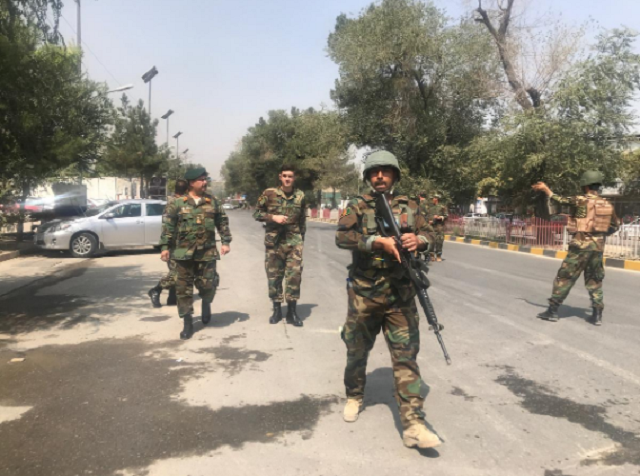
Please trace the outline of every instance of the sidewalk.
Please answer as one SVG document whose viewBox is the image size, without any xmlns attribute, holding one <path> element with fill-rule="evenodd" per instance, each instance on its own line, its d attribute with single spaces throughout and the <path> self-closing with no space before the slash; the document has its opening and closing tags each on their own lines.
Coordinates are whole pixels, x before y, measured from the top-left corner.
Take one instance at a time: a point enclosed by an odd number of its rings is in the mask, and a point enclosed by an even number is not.
<svg viewBox="0 0 640 476">
<path fill-rule="evenodd" d="M 563 259 L 567 256 L 567 252 L 527 246 L 475 239 L 451 235 L 445 235 L 445 241 L 451 241 L 475 245 L 485 246 L 490 248 L 528 253 L 558 259 Z M 636 271 L 640 271 L 640 261 L 611 258 L 604 257 L 604 266 L 614 268 Z"/>
<path fill-rule="evenodd" d="M 38 249 L 33 243 L 33 233 L 25 233 L 23 236 L 23 241 L 19 243 L 16 240 L 16 235 L 13 233 L 9 233 L 0 235 L 0 262 L 16 258 L 22 255 L 29 254 L 36 252 Z"/>
</svg>

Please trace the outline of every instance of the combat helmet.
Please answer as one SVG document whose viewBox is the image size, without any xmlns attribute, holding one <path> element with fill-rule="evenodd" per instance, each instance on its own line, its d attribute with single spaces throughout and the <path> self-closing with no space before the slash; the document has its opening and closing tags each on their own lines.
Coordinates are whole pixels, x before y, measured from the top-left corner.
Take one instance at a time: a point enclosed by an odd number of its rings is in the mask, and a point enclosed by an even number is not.
<svg viewBox="0 0 640 476">
<path fill-rule="evenodd" d="M 602 184 L 604 180 L 604 176 L 600 171 L 591 170 L 583 173 L 580 179 L 580 186 L 583 187 L 588 186 L 594 184 Z"/>
<path fill-rule="evenodd" d="M 379 150 L 368 155 L 364 163 L 363 176 L 364 181 L 369 181 L 368 175 L 369 171 L 378 167 L 390 167 L 395 169 L 397 174 L 397 181 L 400 180 L 401 173 L 398 161 L 394 154 L 384 150 Z"/>
</svg>

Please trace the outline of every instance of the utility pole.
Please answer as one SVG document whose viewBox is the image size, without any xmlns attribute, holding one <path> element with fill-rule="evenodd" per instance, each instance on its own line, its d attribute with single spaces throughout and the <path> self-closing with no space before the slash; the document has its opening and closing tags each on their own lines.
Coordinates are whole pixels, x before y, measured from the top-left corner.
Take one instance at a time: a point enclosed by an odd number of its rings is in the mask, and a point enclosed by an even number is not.
<svg viewBox="0 0 640 476">
<path fill-rule="evenodd" d="M 167 122 L 166 144 L 168 148 L 168 140 L 170 136 L 169 133 L 169 118 L 174 112 L 173 110 L 169 109 L 161 118 L 166 120 Z"/>
<path fill-rule="evenodd" d="M 80 53 L 82 55 L 82 46 L 81 25 L 81 0 L 75 0 L 77 4 L 77 42 Z M 79 70 L 81 73 L 82 61 L 82 56 L 81 56 L 80 55 L 79 66 Z"/>
<path fill-rule="evenodd" d="M 176 140 L 176 157 L 178 160 L 178 165 L 179 163 L 179 159 L 180 155 L 179 148 L 179 138 L 181 134 L 182 136 L 182 132 L 178 132 L 173 136 Z"/>
<path fill-rule="evenodd" d="M 149 93 L 148 112 L 151 119 L 151 91 L 152 93 L 151 83 L 152 79 L 158 74 L 158 71 L 154 65 L 152 69 L 143 74 L 142 78 L 144 82 L 149 84 Z"/>
</svg>

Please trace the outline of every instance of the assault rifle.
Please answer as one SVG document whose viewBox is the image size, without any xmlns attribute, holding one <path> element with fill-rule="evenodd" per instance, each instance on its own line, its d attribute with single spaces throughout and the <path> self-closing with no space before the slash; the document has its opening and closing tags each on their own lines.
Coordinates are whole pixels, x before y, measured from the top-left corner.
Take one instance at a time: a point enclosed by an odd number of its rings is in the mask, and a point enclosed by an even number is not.
<svg viewBox="0 0 640 476">
<path fill-rule="evenodd" d="M 387 198 L 381 192 L 376 199 L 376 221 L 381 234 L 386 237 L 390 237 L 394 239 L 401 259 L 401 263 L 407 272 L 412 283 L 417 293 L 418 300 L 424 311 L 431 330 L 433 330 L 441 347 L 447 364 L 451 365 L 451 360 L 447 351 L 442 337 L 440 331 L 445 328 L 438 321 L 433 306 L 427 293 L 427 289 L 430 284 L 427 275 L 428 269 L 427 264 L 415 257 L 414 253 L 407 250 L 402 247 L 401 238 L 402 233 L 395 219 Z"/>
</svg>

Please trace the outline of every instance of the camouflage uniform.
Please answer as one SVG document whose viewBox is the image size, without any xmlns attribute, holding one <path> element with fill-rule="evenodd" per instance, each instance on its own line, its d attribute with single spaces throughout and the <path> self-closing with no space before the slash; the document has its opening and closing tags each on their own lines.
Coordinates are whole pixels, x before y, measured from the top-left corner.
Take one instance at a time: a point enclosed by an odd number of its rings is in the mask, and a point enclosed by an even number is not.
<svg viewBox="0 0 640 476">
<path fill-rule="evenodd" d="M 216 260 L 221 259 L 215 242 L 217 228 L 223 245 L 229 244 L 232 238 L 229 228 L 229 221 L 220 203 L 215 197 L 205 194 L 198 204 L 188 194 L 171 202 L 166 208 L 163 217 L 163 229 L 160 243 L 163 251 L 171 249 L 171 260 L 175 261 L 177 277 L 176 284 L 179 316 L 184 317 L 193 313 L 193 284 L 197 287 L 200 295 L 204 302 L 211 303 L 215 295 L 217 285 Z"/>
<path fill-rule="evenodd" d="M 367 360 L 378 333 L 382 330 L 391 355 L 395 381 L 395 396 L 399 407 L 402 424 L 405 429 L 424 418 L 420 371 L 416 360 L 420 344 L 419 317 L 415 301 L 415 291 L 400 264 L 391 256 L 382 251 L 372 249 L 373 242 L 379 235 L 375 215 L 375 198 L 370 195 L 364 195 L 351 201 L 339 220 L 336 241 L 338 248 L 352 250 L 353 263 L 349 266 L 348 291 L 348 315 L 341 335 L 347 347 L 347 363 L 344 376 L 347 397 L 362 400 L 365 388 Z M 434 242 L 433 230 L 419 210 L 417 202 L 402 196 L 392 199 L 391 206 L 402 231 L 415 233 L 424 245 Z"/>
<path fill-rule="evenodd" d="M 571 239 L 568 252 L 558 272 L 553 284 L 552 296 L 549 300 L 550 305 L 555 306 L 561 305 L 568 295 L 571 289 L 583 271 L 585 284 L 590 296 L 593 308 L 604 309 L 602 284 L 605 274 L 603 263 L 603 256 L 605 240 L 605 233 L 596 233 L 576 232 Z M 598 195 L 587 194 L 579 196 L 565 198 L 555 195 L 551 195 L 551 200 L 561 205 L 568 205 L 572 207 L 572 217 L 577 218 L 585 218 L 587 214 L 587 200 L 602 199 Z M 619 222 L 614 212 L 611 218 L 611 227 L 614 232 L 619 226 Z"/>
<path fill-rule="evenodd" d="M 442 255 L 444 240 L 444 224 L 448 216 L 447 207 L 439 203 L 435 204 L 424 204 L 424 211 L 429 222 L 432 226 L 434 230 L 435 238 L 434 246 L 432 252 L 433 256 L 440 258 Z M 444 217 L 440 220 L 434 219 L 435 215 Z"/>
<path fill-rule="evenodd" d="M 176 286 L 176 280 L 177 276 L 176 271 L 176 265 L 174 261 L 170 259 L 167 264 L 169 271 L 166 275 L 161 278 L 159 282 L 159 286 L 163 289 L 170 289 Z M 167 204 L 165 208 L 169 206 L 174 200 L 180 197 L 180 195 L 176 195 L 167 198 Z"/>
<path fill-rule="evenodd" d="M 259 198 L 253 216 L 258 221 L 266 223 L 265 244 L 266 251 L 265 260 L 265 267 L 268 280 L 269 297 L 273 302 L 297 301 L 300 296 L 301 275 L 303 270 L 303 244 L 306 231 L 306 204 L 303 192 L 295 188 L 289 196 L 280 187 L 266 189 Z M 270 220 L 273 215 L 283 215 L 288 217 L 286 224 L 280 225 Z M 283 294 L 283 278 L 287 284 Z"/>
</svg>

